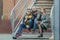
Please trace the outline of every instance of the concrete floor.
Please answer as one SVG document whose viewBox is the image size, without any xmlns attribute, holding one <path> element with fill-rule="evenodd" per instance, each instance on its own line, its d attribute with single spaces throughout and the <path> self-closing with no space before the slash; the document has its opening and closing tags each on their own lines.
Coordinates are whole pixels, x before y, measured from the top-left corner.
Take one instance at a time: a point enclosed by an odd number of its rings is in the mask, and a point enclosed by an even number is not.
<svg viewBox="0 0 60 40">
<path fill-rule="evenodd" d="M 22 36 L 17 39 L 16 40 L 48 40 L 52 33 L 44 33 L 44 36 L 39 38 L 37 37 L 39 34 L 37 34 L 35 33 L 35 34 L 29 34 L 29 33 L 28 34 L 22 34 Z M 13 40 L 12 38 L 12 34 L 0 34 L 0 40 Z M 14 40 L 15 40 L 15 39 Z"/>
<path fill-rule="evenodd" d="M 12 37 L 12 35 L 10 34 L 0 34 L 0 40 L 13 40 Z"/>
</svg>

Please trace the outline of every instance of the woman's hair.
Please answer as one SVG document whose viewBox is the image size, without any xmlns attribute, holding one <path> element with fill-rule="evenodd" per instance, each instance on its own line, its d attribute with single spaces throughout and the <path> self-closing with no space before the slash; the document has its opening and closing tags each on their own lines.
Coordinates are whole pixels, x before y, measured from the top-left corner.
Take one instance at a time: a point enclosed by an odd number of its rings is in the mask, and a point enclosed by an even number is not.
<svg viewBox="0 0 60 40">
<path fill-rule="evenodd" d="M 45 12 L 46 12 L 44 8 L 43 10 Z"/>
</svg>

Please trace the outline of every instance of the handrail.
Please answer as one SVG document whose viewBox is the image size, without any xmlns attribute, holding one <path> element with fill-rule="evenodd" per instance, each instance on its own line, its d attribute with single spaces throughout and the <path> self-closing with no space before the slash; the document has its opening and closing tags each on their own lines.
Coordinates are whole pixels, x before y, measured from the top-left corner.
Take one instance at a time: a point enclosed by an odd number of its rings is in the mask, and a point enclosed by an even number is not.
<svg viewBox="0 0 60 40">
<path fill-rule="evenodd" d="M 10 17 L 12 28 L 12 33 L 14 36 L 14 31 L 15 27 L 14 29 L 14 23 L 17 18 L 19 15 L 20 13 L 21 15 L 21 11 L 25 8 L 26 2 L 26 0 L 24 0 L 24 5 L 19 13 L 15 19 L 14 18 L 15 11 L 17 10 L 19 3 L 20 5 L 22 0 L 18 0 L 18 1 L 14 7 L 11 11 Z M 22 18 L 21 16 L 21 18 L 20 21 Z"/>
<path fill-rule="evenodd" d="M 14 7 L 11 11 L 10 17 L 12 28 L 12 34 L 14 34 L 14 14 L 18 6 L 18 5 L 21 1 L 22 0 L 18 0 L 18 1 Z"/>
<path fill-rule="evenodd" d="M 35 4 L 36 0 L 32 0 L 29 6 L 28 7 L 30 10 L 34 4 Z"/>
<path fill-rule="evenodd" d="M 53 11 L 54 13 L 54 4 L 51 9 L 50 17 L 51 21 L 52 32 L 54 28 L 53 29 L 54 24 L 53 26 L 54 22 L 53 19 L 54 19 L 53 15 L 54 17 L 53 13 L 54 15 Z"/>
<path fill-rule="evenodd" d="M 14 7 L 11 12 L 10 18 L 12 16 L 13 16 L 14 13 L 12 12 L 16 11 L 17 8 L 19 3 L 22 1 L 20 0 L 19 0 Z"/>
<path fill-rule="evenodd" d="M 17 31 L 13 34 L 15 35 L 17 32 L 19 28 L 18 26 L 20 22 L 21 23 L 23 19 L 23 18 L 26 13 L 26 2 L 27 2 L 26 0 L 24 7 L 22 9 L 24 9 L 24 14 L 19 21 L 14 30 L 15 30 Z M 22 11 L 23 10 L 21 10 L 21 11 Z"/>
<path fill-rule="evenodd" d="M 19 23 L 16 26 L 14 30 L 17 28 L 18 25 L 22 19 L 24 15 L 21 17 L 21 19 L 20 19 Z M 24 6 L 20 12 L 21 13 L 22 10 L 25 8 L 25 4 Z M 18 16 L 19 16 L 19 13 L 16 18 L 15 20 L 17 19 Z M 26 10 L 25 11 L 26 11 Z M 26 13 L 26 12 L 25 13 Z M 20 14 L 21 15 L 21 14 Z"/>
<path fill-rule="evenodd" d="M 17 17 L 16 15 L 15 22 L 18 17 L 19 15 L 20 13 L 21 16 L 20 12 L 21 13 L 24 8 L 25 5 L 24 5 L 19 13 L 19 14 L 17 14 Z"/>
</svg>

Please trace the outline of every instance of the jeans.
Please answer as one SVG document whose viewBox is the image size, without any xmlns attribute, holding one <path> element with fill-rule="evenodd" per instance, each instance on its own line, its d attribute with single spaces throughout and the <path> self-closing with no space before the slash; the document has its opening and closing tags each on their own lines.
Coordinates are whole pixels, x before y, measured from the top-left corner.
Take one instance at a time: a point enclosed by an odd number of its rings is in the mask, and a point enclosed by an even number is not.
<svg viewBox="0 0 60 40">
<path fill-rule="evenodd" d="M 22 34 L 22 28 L 25 28 L 27 24 L 23 22 L 23 23 L 19 25 L 19 28 L 17 32 L 18 33 Z M 30 28 L 29 29 L 33 26 L 33 21 L 31 20 L 30 19 L 28 24 Z M 34 30 L 34 27 L 33 28 Z"/>
<path fill-rule="evenodd" d="M 36 24 L 36 20 L 34 20 L 32 31 L 35 31 L 37 25 Z"/>
</svg>

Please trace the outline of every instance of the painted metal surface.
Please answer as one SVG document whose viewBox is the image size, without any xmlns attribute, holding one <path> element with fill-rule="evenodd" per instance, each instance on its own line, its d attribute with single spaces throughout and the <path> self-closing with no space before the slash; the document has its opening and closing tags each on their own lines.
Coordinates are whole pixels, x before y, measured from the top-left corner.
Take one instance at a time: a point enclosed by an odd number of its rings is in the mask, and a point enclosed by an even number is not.
<svg viewBox="0 0 60 40">
<path fill-rule="evenodd" d="M 60 14 L 59 9 L 60 8 L 59 4 L 60 6 L 59 2 L 60 2 L 59 0 L 54 0 L 54 40 L 60 40 L 60 36 L 59 38 L 60 35 L 59 30 L 60 32 L 59 28 L 60 28 L 59 22 L 60 24 L 60 19 L 59 21 L 60 16 L 59 18 Z"/>
</svg>

